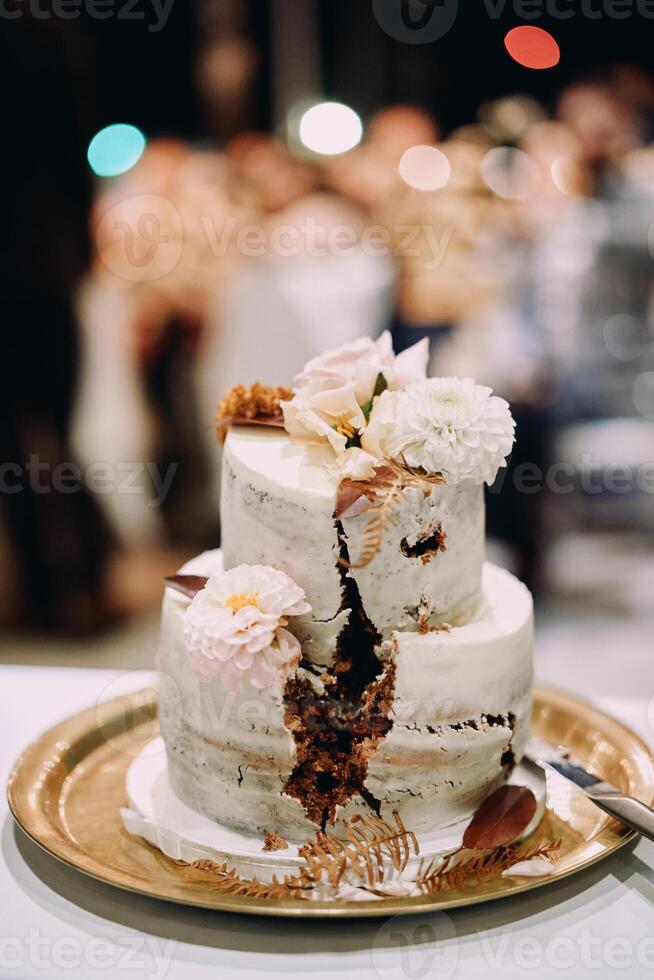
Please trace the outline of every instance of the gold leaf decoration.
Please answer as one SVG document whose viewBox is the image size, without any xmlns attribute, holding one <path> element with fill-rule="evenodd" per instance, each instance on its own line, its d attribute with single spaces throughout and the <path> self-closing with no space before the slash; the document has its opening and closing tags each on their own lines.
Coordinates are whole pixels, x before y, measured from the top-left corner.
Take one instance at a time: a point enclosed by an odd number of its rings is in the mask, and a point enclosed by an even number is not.
<svg viewBox="0 0 654 980">
<path fill-rule="evenodd" d="M 223 442 L 228 426 L 233 425 L 260 425 L 283 428 L 284 424 L 281 403 L 293 398 L 293 392 L 289 388 L 265 386 L 257 382 L 250 386 L 237 385 L 231 389 L 218 405 L 215 421 L 219 437 Z"/>
<path fill-rule="evenodd" d="M 370 517 L 364 530 L 361 551 L 356 561 L 340 559 L 341 564 L 353 569 L 365 568 L 378 553 L 385 530 L 395 522 L 406 489 L 418 489 L 426 498 L 435 485 L 446 483 L 441 474 L 428 474 L 408 465 L 405 461 L 386 460 L 383 465 L 376 469 L 374 478 L 366 481 L 343 480 L 340 484 L 346 484 L 342 493 L 339 485 L 335 516 L 337 520 L 369 513 Z M 359 484 L 359 493 L 351 486 L 355 483 Z"/>
<path fill-rule="evenodd" d="M 537 858 L 550 858 L 559 850 L 561 843 L 558 839 L 535 846 L 514 845 L 506 847 L 500 847 L 490 851 L 473 851 L 462 848 L 446 858 L 444 862 L 431 864 L 424 869 L 416 882 L 417 886 L 423 893 L 433 894 L 446 890 L 455 889 L 470 881 L 480 884 L 501 876 L 503 871 L 520 861 L 527 861 Z"/>
</svg>

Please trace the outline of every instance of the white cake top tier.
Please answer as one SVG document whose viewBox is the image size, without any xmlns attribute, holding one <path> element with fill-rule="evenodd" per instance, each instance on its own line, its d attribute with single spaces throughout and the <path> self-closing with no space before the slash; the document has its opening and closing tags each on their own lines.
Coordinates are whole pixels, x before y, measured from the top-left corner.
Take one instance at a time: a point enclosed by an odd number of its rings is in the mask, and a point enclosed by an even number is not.
<svg viewBox="0 0 654 980">
<path fill-rule="evenodd" d="M 343 558 L 355 566 L 364 549 L 370 513 L 336 520 L 335 516 L 338 476 L 329 447 L 311 445 L 274 429 L 231 428 L 224 447 L 221 517 L 223 551 L 226 569 L 243 563 L 270 565 L 287 573 L 305 592 L 312 609 L 309 621 L 321 623 L 314 651 L 318 658 L 329 652 L 321 647 L 334 645 L 326 622 L 334 620 L 343 609 L 345 576 L 349 574 L 359 590 L 362 606 L 375 629 L 386 637 L 392 629 L 416 629 L 421 625 L 460 621 L 473 613 L 478 600 L 484 552 L 484 508 L 482 487 L 469 479 L 456 484 L 435 485 L 427 492 L 412 487 L 404 491 L 391 521 L 384 527 L 376 553 L 364 567 L 346 568 Z"/>
<path fill-rule="evenodd" d="M 392 629 L 424 631 L 430 626 L 463 621 L 472 615 L 478 601 L 484 552 L 483 483 L 491 483 L 513 444 L 514 423 L 507 402 L 469 378 L 426 378 L 428 347 L 425 340 L 396 355 L 388 331 L 376 340 L 364 337 L 313 359 L 296 378 L 293 391 L 260 387 L 234 389 L 221 408 L 221 419 L 240 423 L 252 418 L 284 425 L 286 431 L 267 426 L 231 427 L 225 444 L 221 509 L 224 558 L 227 570 L 243 563 L 270 565 L 285 572 L 304 590 L 312 612 L 304 639 L 323 664 L 339 632 L 329 628 L 346 609 L 361 611 L 367 630 L 387 638 Z"/>
<path fill-rule="evenodd" d="M 336 489 L 339 477 L 331 450 L 326 445 L 314 445 L 289 438 L 287 433 L 281 430 L 240 427 L 229 430 L 225 451 L 234 474 L 242 480 L 255 480 L 262 491 L 279 495 L 283 493 L 288 501 L 322 512 L 333 513 Z"/>
</svg>

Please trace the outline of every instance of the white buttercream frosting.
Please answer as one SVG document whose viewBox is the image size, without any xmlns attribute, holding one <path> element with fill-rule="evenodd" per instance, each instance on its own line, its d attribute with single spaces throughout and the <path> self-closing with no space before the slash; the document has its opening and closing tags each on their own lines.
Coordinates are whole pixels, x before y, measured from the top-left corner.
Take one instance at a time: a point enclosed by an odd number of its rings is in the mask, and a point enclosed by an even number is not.
<svg viewBox="0 0 654 980">
<path fill-rule="evenodd" d="M 340 612 L 343 595 L 342 569 L 337 565 L 341 548 L 334 516 L 338 481 L 333 465 L 323 465 L 334 457 L 330 449 L 296 441 L 284 433 L 261 429 L 233 428 L 225 442 L 221 514 L 223 555 L 228 568 L 243 562 L 272 565 L 285 571 L 305 592 L 315 621 L 331 620 Z M 472 615 L 478 599 L 484 551 L 484 508 L 482 487 L 469 480 L 454 484 L 434 485 L 426 496 L 419 490 L 407 489 L 382 534 L 376 555 L 364 568 L 351 568 L 367 615 L 377 630 L 387 636 L 391 628 L 417 629 L 417 608 L 425 596 L 431 608 L 430 623 L 437 624 Z M 354 564 L 364 548 L 369 518 L 368 514 L 341 520 L 350 560 Z M 438 533 L 443 547 L 431 553 L 420 553 L 420 540 Z"/>
</svg>

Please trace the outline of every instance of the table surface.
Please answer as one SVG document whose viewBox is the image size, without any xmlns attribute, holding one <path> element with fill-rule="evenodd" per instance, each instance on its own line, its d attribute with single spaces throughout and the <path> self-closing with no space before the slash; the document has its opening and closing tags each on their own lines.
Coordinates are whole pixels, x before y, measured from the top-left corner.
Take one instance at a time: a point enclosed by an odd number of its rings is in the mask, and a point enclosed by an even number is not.
<svg viewBox="0 0 654 980">
<path fill-rule="evenodd" d="M 654 976 L 654 843 L 642 839 L 581 874 L 515 898 L 431 915 L 338 923 L 289 921 L 233 915 L 184 907 L 125 893 L 79 874 L 42 852 L 14 825 L 3 794 L 0 872 L 0 976 L 32 980 L 40 975 L 52 980 L 113 980 L 124 977 L 136 980 L 181 980 L 242 978 L 351 976 L 389 980 L 466 980 L 473 977 L 517 978 L 575 976 L 644 978 Z M 95 701 L 154 683 L 154 674 L 143 671 L 124 672 L 81 668 L 0 666 L 0 773 L 4 782 L 18 753 L 43 730 Z M 633 698 L 603 698 L 596 701 L 653 744 L 654 702 Z"/>
</svg>

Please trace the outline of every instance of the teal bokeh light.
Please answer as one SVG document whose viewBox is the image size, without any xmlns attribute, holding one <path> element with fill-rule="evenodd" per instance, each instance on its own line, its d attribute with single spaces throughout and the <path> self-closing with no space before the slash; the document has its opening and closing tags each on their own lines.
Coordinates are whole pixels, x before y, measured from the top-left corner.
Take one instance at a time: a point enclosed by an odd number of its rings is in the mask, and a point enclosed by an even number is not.
<svg viewBox="0 0 654 980">
<path fill-rule="evenodd" d="M 146 140 L 142 132 L 134 126 L 128 124 L 118 123 L 105 127 L 95 134 L 88 146 L 87 157 L 89 164 L 96 175 L 102 177 L 111 177 L 124 173 L 133 167 L 140 158 L 145 148 Z"/>
</svg>

